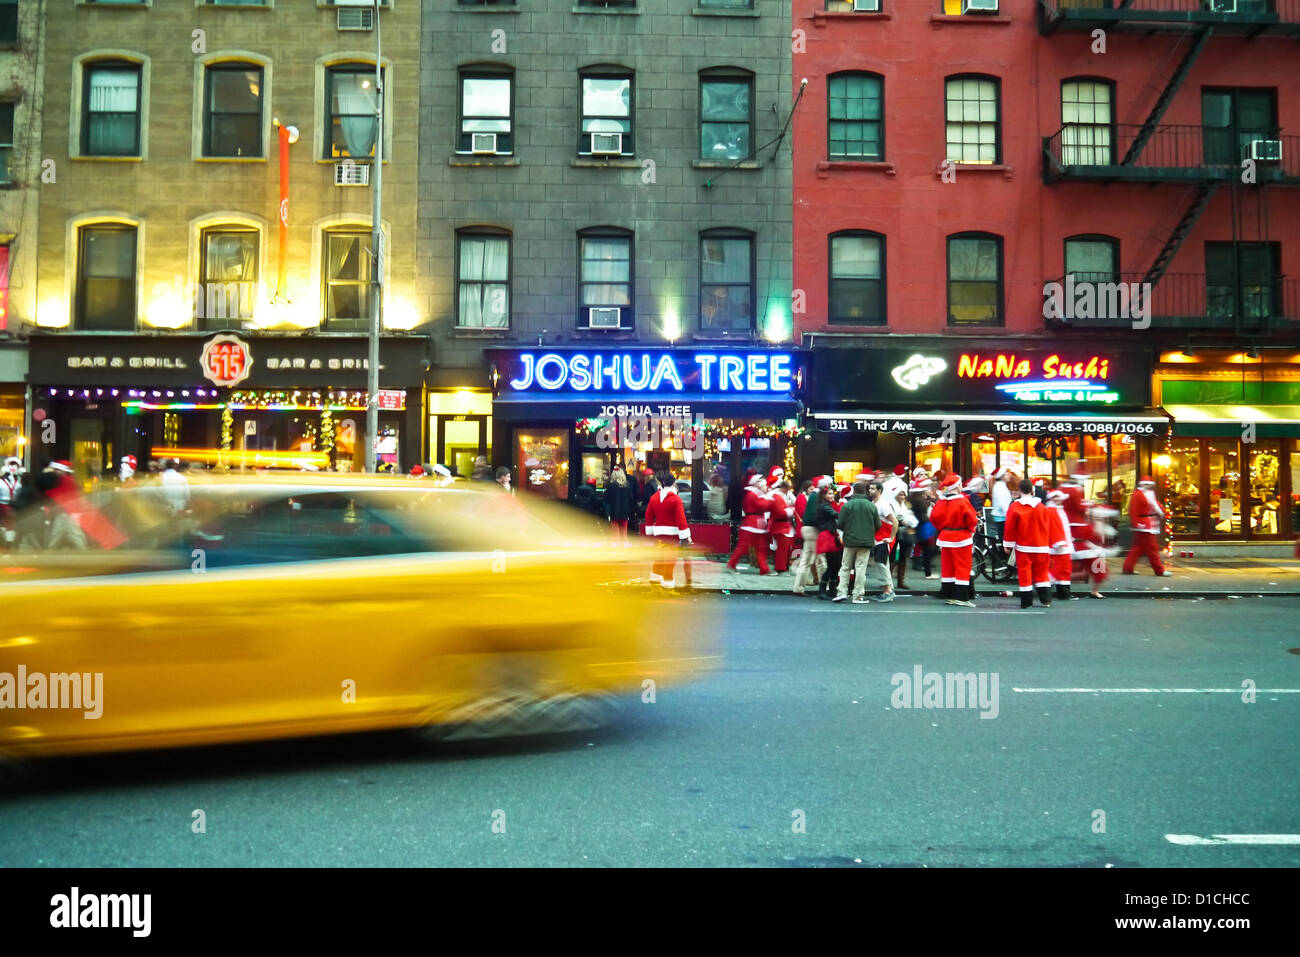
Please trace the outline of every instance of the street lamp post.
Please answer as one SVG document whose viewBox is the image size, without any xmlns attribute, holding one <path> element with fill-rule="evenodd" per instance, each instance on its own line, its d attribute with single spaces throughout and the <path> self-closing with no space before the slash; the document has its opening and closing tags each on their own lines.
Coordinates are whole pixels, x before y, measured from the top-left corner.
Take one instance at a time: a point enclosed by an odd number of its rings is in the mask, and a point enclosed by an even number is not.
<svg viewBox="0 0 1300 957">
<path fill-rule="evenodd" d="M 384 94 L 381 63 L 380 8 L 379 0 L 374 0 L 374 19 L 376 38 L 376 69 L 375 73 L 376 119 L 374 157 L 370 181 L 373 196 L 371 264 L 372 269 L 368 345 L 369 349 L 366 418 L 366 433 L 369 449 L 366 465 L 368 471 L 377 473 L 379 461 L 378 409 L 379 383 L 379 348 L 382 310 L 383 276 L 385 254 L 382 225 L 382 167 L 384 116 Z"/>
</svg>

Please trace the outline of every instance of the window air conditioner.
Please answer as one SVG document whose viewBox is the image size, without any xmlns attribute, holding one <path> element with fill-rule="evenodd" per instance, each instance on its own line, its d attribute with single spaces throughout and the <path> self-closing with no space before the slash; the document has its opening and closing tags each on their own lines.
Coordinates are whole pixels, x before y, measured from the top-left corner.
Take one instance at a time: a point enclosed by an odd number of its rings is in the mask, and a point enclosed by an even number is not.
<svg viewBox="0 0 1300 957">
<path fill-rule="evenodd" d="M 992 13 L 994 14 L 998 12 L 998 0 L 962 0 L 962 13 Z"/>
<path fill-rule="evenodd" d="M 852 0 L 852 7 L 854 12 L 879 12 L 880 8 L 880 0 Z"/>
<path fill-rule="evenodd" d="M 348 161 L 335 163 L 335 174 L 334 181 L 336 186 L 369 186 L 369 165 Z"/>
<path fill-rule="evenodd" d="M 1248 156 L 1251 160 L 1271 162 L 1280 162 L 1282 158 L 1282 143 L 1280 139 L 1255 139 L 1248 142 Z"/>
<path fill-rule="evenodd" d="M 337 30 L 342 31 L 372 31 L 374 27 L 373 19 L 374 13 L 373 8 L 363 7 L 347 7 L 341 6 L 337 11 Z"/>
<path fill-rule="evenodd" d="M 593 329 L 618 329 L 621 325 L 621 312 L 619 308 L 602 307 L 598 308 L 594 307 L 588 309 L 589 327 Z"/>
<path fill-rule="evenodd" d="M 475 154 L 482 154 L 495 155 L 497 152 L 497 133 L 471 133 L 471 152 Z"/>
<path fill-rule="evenodd" d="M 619 155 L 623 152 L 622 141 L 622 133 L 593 133 L 591 137 L 592 142 L 591 149 L 592 155 Z"/>
<path fill-rule="evenodd" d="M 1237 12 L 1237 0 L 1204 0 L 1205 5 L 1205 9 L 1211 12 L 1230 14 Z"/>
</svg>

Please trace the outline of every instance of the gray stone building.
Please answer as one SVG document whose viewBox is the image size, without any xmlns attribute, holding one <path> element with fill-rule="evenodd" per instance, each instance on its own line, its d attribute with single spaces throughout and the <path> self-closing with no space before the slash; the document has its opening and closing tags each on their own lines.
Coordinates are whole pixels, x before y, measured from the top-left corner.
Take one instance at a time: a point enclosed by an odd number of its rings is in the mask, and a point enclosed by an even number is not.
<svg viewBox="0 0 1300 957">
<path fill-rule="evenodd" d="M 791 339 L 791 150 L 786 124 L 792 105 L 790 4 L 784 0 L 696 0 L 695 5 L 664 0 L 486 0 L 424 0 L 421 49 L 417 250 L 421 313 L 428 316 L 436 353 L 429 406 L 431 457 L 453 464 L 476 444 L 496 462 L 511 463 L 511 455 L 493 445 L 487 380 L 486 350 L 543 345 L 557 349 L 766 345 Z"/>
</svg>

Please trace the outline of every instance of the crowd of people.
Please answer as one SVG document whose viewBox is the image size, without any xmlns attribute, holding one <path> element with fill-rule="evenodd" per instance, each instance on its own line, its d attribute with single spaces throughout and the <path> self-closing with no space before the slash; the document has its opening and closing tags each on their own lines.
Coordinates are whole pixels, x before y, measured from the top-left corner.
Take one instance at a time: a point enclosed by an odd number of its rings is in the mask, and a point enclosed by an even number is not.
<svg viewBox="0 0 1300 957">
<path fill-rule="evenodd" d="M 926 580 L 938 580 L 940 597 L 951 605 L 973 608 L 976 595 L 973 557 L 978 537 L 986 559 L 1013 565 L 1022 608 L 1075 598 L 1071 588 L 1076 581 L 1088 585 L 1090 598 L 1100 599 L 1108 573 L 1106 558 L 1117 553 L 1114 520 L 1119 512 L 1104 502 L 1086 499 L 1083 473 L 1071 474 L 1052 489 L 1003 469 L 963 484 L 960 475 L 898 466 L 891 472 L 859 473 L 852 483 L 838 484 L 823 474 L 800 482 L 797 492 L 780 467 L 746 477 L 737 544 L 726 565 L 733 571 L 750 556 L 760 575 L 791 575 L 791 592 L 802 596 L 815 584 L 819 599 L 865 605 L 870 584 L 877 602 L 893 602 L 897 591 L 908 591 L 906 572 L 915 564 Z M 1158 555 L 1163 514 L 1152 480 L 1144 476 L 1128 505 L 1135 540 L 1122 571 L 1135 574 L 1138 559 L 1147 558 L 1156 575 L 1171 576 Z"/>
</svg>

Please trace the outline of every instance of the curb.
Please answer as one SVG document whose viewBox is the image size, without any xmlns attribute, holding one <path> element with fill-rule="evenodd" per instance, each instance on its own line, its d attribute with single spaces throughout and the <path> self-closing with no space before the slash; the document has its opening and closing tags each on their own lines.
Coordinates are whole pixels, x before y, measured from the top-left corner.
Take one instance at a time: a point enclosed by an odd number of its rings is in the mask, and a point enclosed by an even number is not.
<svg viewBox="0 0 1300 957">
<path fill-rule="evenodd" d="M 1272 591 L 1262 591 L 1248 588 L 1239 590 L 1185 590 L 1164 592 L 1120 591 L 1104 593 L 1106 600 L 1151 598 L 1166 599 L 1227 599 L 1300 597 L 1300 590 Z M 675 593 L 704 594 L 724 594 L 728 597 L 750 595 L 779 595 L 793 598 L 797 596 L 787 589 L 731 589 L 712 587 L 693 587 L 674 588 Z M 976 600 L 1001 597 L 999 591 L 980 589 Z M 911 591 L 910 597 L 939 599 L 938 592 Z M 1087 600 L 1084 595 L 1078 595 L 1080 599 Z"/>
</svg>

